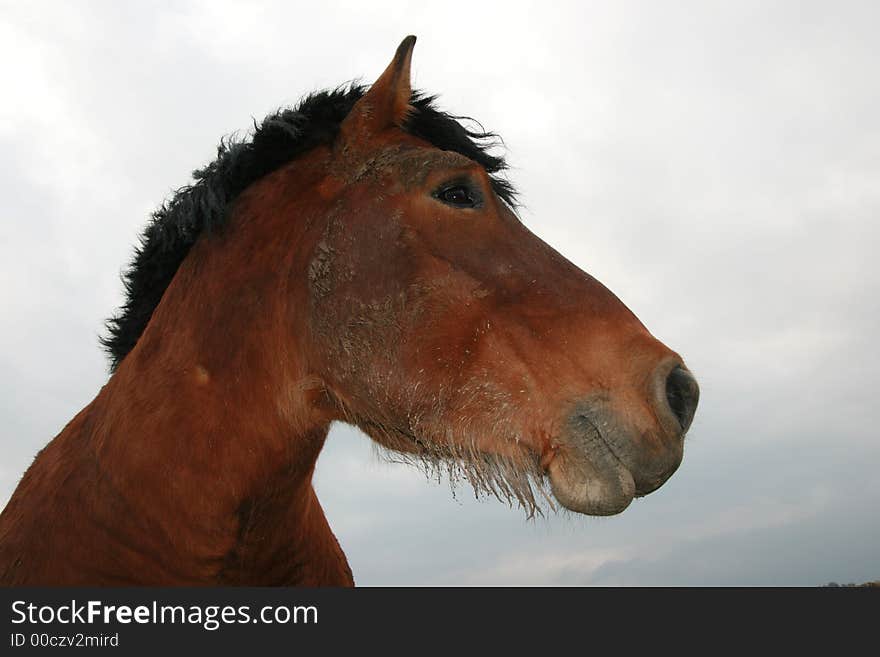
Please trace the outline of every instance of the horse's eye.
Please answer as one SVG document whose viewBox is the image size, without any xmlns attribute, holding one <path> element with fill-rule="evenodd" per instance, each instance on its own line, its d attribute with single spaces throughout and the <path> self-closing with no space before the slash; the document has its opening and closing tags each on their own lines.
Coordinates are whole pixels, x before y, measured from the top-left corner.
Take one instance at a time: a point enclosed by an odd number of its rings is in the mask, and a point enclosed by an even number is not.
<svg viewBox="0 0 880 657">
<path fill-rule="evenodd" d="M 439 192 L 437 198 L 443 202 L 454 207 L 469 208 L 475 207 L 476 201 L 468 188 L 461 185 L 456 185 L 445 189 Z"/>
</svg>

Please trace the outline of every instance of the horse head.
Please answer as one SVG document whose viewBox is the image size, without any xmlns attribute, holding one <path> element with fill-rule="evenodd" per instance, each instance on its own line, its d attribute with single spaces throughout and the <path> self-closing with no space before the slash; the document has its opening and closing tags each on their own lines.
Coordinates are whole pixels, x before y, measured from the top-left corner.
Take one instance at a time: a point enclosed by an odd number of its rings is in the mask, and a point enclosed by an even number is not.
<svg viewBox="0 0 880 657">
<path fill-rule="evenodd" d="M 461 153 L 440 148 L 407 125 L 413 111 L 409 72 L 415 37 L 404 39 L 390 65 L 350 111 L 324 158 L 325 174 L 317 184 L 328 209 L 308 259 L 308 332 L 313 343 L 311 363 L 338 413 L 334 418 L 355 423 L 383 447 L 459 471 L 476 487 L 531 505 L 546 475 L 556 499 L 569 510 L 601 516 L 620 512 L 636 497 L 657 489 L 682 461 L 683 440 L 697 406 L 698 386 L 679 355 L 657 340 L 615 295 L 528 230 L 513 211 L 507 193 L 481 164 Z"/>
</svg>

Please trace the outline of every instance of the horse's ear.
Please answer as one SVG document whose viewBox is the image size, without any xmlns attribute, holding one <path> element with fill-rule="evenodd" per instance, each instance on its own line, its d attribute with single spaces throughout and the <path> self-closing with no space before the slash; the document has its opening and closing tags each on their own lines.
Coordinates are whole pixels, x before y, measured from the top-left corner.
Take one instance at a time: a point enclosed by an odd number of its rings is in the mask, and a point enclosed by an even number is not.
<svg viewBox="0 0 880 657">
<path fill-rule="evenodd" d="M 375 134 L 388 127 L 402 125 L 412 109 L 409 103 L 412 92 L 410 80 L 411 59 L 416 37 L 409 35 L 401 42 L 392 61 L 363 97 L 359 99 L 341 125 L 340 130 L 344 140 L 353 135 Z"/>
</svg>

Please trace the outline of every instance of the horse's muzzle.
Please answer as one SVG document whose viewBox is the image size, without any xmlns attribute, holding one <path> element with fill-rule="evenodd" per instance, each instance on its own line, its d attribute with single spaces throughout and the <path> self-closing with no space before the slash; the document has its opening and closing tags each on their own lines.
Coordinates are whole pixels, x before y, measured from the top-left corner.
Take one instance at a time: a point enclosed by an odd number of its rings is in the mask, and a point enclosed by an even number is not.
<svg viewBox="0 0 880 657">
<path fill-rule="evenodd" d="M 571 510 L 590 515 L 612 515 L 623 511 L 635 497 L 646 495 L 660 487 L 677 469 L 683 457 L 683 438 L 693 419 L 699 397 L 699 388 L 693 376 L 676 360 L 671 359 L 662 363 L 650 378 L 648 390 L 637 399 L 632 393 L 625 395 L 606 391 L 579 402 L 569 411 L 563 430 L 558 437 L 558 447 L 547 468 L 553 494 L 562 505 Z"/>
</svg>

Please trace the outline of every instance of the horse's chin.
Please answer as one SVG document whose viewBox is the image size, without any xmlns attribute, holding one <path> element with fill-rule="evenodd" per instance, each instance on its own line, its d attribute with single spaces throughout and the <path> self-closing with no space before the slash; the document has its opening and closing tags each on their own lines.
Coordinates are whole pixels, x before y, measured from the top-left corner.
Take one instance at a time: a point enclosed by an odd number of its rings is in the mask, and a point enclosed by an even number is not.
<svg viewBox="0 0 880 657">
<path fill-rule="evenodd" d="M 560 450 L 546 467 L 554 498 L 563 506 L 569 510 L 588 515 L 601 516 L 615 515 L 627 508 L 636 495 L 636 486 L 632 473 L 612 452 L 597 435 L 594 439 L 583 438 L 583 444 Z"/>
</svg>

